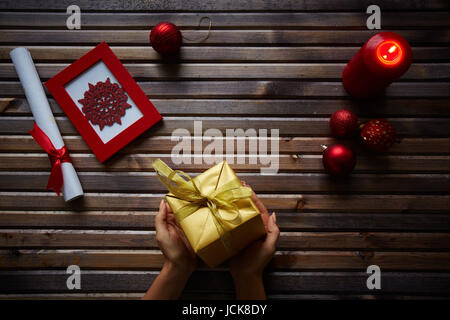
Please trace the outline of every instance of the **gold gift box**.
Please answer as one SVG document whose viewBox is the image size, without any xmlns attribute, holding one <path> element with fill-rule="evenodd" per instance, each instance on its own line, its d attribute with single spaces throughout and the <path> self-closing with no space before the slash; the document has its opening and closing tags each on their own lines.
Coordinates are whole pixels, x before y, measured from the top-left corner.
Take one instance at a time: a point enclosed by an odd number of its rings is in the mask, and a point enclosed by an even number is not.
<svg viewBox="0 0 450 320">
<path fill-rule="evenodd" d="M 235 218 L 238 210 L 232 210 L 217 205 L 217 216 L 221 217 L 220 225 L 224 228 L 222 236 L 215 220 L 215 216 L 207 205 L 202 206 L 189 215 L 179 220 L 176 213 L 182 208 L 189 205 L 189 201 L 181 199 L 172 193 L 168 193 L 165 198 L 173 211 L 193 249 L 208 266 L 213 267 L 220 264 L 244 248 L 250 243 L 266 234 L 265 228 L 262 221 L 259 211 L 253 202 L 250 197 L 234 199 L 232 204 L 238 208 L 239 220 L 237 224 Z M 211 195 L 216 191 L 234 184 L 237 189 L 248 189 L 242 187 L 241 183 L 235 173 L 225 160 L 209 169 L 192 179 L 195 184 L 203 195 Z M 223 241 L 226 237 L 227 241 Z"/>
</svg>

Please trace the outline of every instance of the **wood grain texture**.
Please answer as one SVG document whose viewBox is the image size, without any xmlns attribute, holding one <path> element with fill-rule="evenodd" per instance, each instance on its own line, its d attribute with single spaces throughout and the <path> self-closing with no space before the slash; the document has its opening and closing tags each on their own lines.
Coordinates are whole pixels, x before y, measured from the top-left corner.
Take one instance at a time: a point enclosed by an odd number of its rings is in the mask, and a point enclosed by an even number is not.
<svg viewBox="0 0 450 320">
<path fill-rule="evenodd" d="M 450 196 L 446 195 L 354 195 L 346 194 L 338 195 L 328 194 L 324 195 L 314 194 L 261 194 L 260 197 L 269 210 L 297 211 L 348 212 L 399 212 L 403 213 L 410 212 L 449 212 L 450 204 Z M 0 192 L 0 210 L 74 210 L 78 212 L 86 210 L 104 210 L 106 203 L 109 210 L 129 211 L 134 210 L 145 211 L 158 208 L 160 201 L 164 194 L 102 193 L 86 193 L 84 198 L 70 203 L 66 203 L 54 193 L 48 192 Z"/>
<path fill-rule="evenodd" d="M 9 104 L 0 115 L 0 299 L 56 298 L 61 299 L 139 299 L 161 269 L 163 257 L 156 244 L 154 218 L 165 190 L 155 178 L 151 165 L 154 159 L 161 158 L 173 167 L 195 175 L 210 167 L 206 162 L 174 164 L 170 154 L 179 141 L 171 136 L 175 129 L 186 128 L 193 134 L 194 121 L 202 121 L 202 130 L 216 128 L 224 134 L 228 128 L 279 129 L 280 171 L 276 176 L 260 176 L 260 163 L 250 165 L 248 152 L 251 139 L 244 139 L 245 151 L 238 157 L 246 161 L 232 164 L 237 173 L 253 187 L 269 210 L 276 210 L 281 233 L 276 254 L 265 272 L 265 286 L 270 299 L 422 299 L 448 298 L 450 294 L 450 45 L 450 4 L 444 0 L 418 1 L 381 1 L 383 30 L 396 31 L 412 44 L 414 63 L 406 74 L 392 84 L 382 95 L 369 101 L 353 100 L 341 85 L 341 71 L 364 42 L 377 31 L 366 31 L 366 9 L 371 1 L 341 0 L 295 0 L 139 1 L 78 1 L 82 11 L 82 30 L 66 30 L 66 9 L 70 1 L 4 1 L 0 2 L 0 105 Z M 102 42 L 106 41 L 164 117 L 164 121 L 141 136 L 104 164 L 100 164 L 48 91 L 49 101 L 86 193 L 83 198 L 67 204 L 53 193 L 45 191 L 50 169 L 48 158 L 28 133 L 34 120 L 8 53 L 17 46 L 25 46 L 30 50 L 43 82 Z M 331 114 L 342 107 L 356 112 L 362 123 L 374 117 L 387 118 L 394 123 L 400 138 L 389 152 L 379 155 L 368 153 L 357 139 L 340 140 L 331 137 L 328 121 Z M 225 265 L 211 271 L 202 264 L 190 280 L 181 298 L 200 299 L 234 298 L 232 282 Z M 148 37 L 151 26 L 162 20 L 172 21 L 181 27 L 185 39 L 177 61 L 165 61 L 151 48 Z M 323 172 L 321 144 L 345 143 L 355 150 L 359 158 L 354 174 L 346 179 L 332 179 Z M 79 264 L 83 270 L 83 289 L 75 294 L 67 290 L 65 269 L 71 264 Z M 366 267 L 373 264 L 380 265 L 383 273 L 383 289 L 375 293 L 366 288 Z M 198 27 L 198 20 L 204 16 L 211 17 L 213 28 L 206 42 L 195 41 L 207 35 L 206 24 Z M 203 150 L 210 142 L 200 141 Z M 229 139 L 222 137 L 218 140 L 225 144 Z"/>
<path fill-rule="evenodd" d="M 340 30 L 334 31 L 320 30 L 214 30 L 201 45 L 231 45 L 235 44 L 256 45 L 280 44 L 287 45 L 362 45 L 374 32 L 365 30 Z M 149 45 L 149 32 L 145 30 L 78 30 L 74 32 L 70 30 L 36 30 L 2 29 L 0 36 L 0 44 L 66 44 L 97 44 L 105 41 L 109 44 L 144 45 Z M 403 36 L 413 45 L 435 45 L 439 43 L 448 43 L 450 39 L 450 30 L 390 30 Z M 182 33 L 188 39 L 199 39 L 206 38 L 208 31 L 187 30 Z"/>
<path fill-rule="evenodd" d="M 87 10 L 130 11 L 148 11 L 146 10 L 167 11 L 179 10 L 188 11 L 232 11 L 243 10 L 247 11 L 254 10 L 274 11 L 285 10 L 297 10 L 312 11 L 321 10 L 342 11 L 351 10 L 363 11 L 371 4 L 370 0 L 337 0 L 332 1 L 328 0 L 323 1 L 307 0 L 300 1 L 294 0 L 279 1 L 273 0 L 253 0 L 250 5 L 237 0 L 223 0 L 208 2 L 197 0 L 186 2 L 182 0 L 165 1 L 161 0 L 151 1 L 114 1 L 102 0 L 93 2 L 86 0 L 80 0 L 79 5 Z M 48 8 L 55 10 L 65 10 L 71 4 L 70 0 L 26 0 L 22 1 L 6 0 L 1 3 L 0 9 L 15 9 L 28 10 Z M 400 2 L 385 0 L 381 0 L 376 2 L 386 10 L 427 10 L 450 9 L 448 2 L 444 0 L 416 1 Z"/>
<path fill-rule="evenodd" d="M 263 176 L 258 173 L 242 173 L 237 175 L 241 180 L 245 180 L 256 193 L 325 193 L 348 194 L 386 193 L 393 194 L 445 194 L 450 192 L 450 179 L 448 174 L 354 174 L 348 179 L 334 179 L 324 173 L 281 173 L 271 176 Z M 85 192 L 122 192 L 145 193 L 163 193 L 167 190 L 156 177 L 154 172 L 128 172 L 124 173 L 116 172 L 79 172 L 78 176 Z M 42 185 L 46 185 L 49 176 L 49 172 L 0 172 L 0 191 L 42 191 Z"/>
<path fill-rule="evenodd" d="M 361 233 L 353 232 L 286 232 L 282 231 L 276 247 L 280 250 L 389 250 L 450 250 L 450 233 L 402 233 L 368 232 Z M 51 229 L 37 230 L 0 229 L 0 248 L 13 248 L 17 249 L 30 248 L 47 248 L 70 249 L 76 248 L 105 249 L 121 248 L 126 249 L 158 249 L 154 231 L 108 231 L 100 230 L 96 231 L 86 230 L 55 230 Z"/>
<path fill-rule="evenodd" d="M 358 212 L 354 213 L 324 212 L 288 212 L 282 211 L 277 213 L 277 222 L 281 230 L 286 231 L 399 231 L 450 231 L 450 215 L 430 212 L 420 213 L 378 213 Z M 36 210 L 34 211 L 0 211 L 0 228 L 33 229 L 52 228 L 61 230 L 70 229 L 97 230 L 154 230 L 154 221 L 155 211 L 85 211 L 81 213 L 77 211 L 52 211 Z"/>
<path fill-rule="evenodd" d="M 189 117 L 166 117 L 161 121 L 149 130 L 142 134 L 143 137 L 154 136 L 165 136 L 169 135 L 180 136 L 180 131 L 173 132 L 178 129 L 184 129 L 183 134 L 190 133 L 191 137 L 203 135 L 206 128 L 214 128 L 220 131 L 223 136 L 227 137 L 227 129 L 230 129 L 228 136 L 230 138 L 236 137 L 238 133 L 236 130 L 241 129 L 244 134 L 252 136 L 260 136 L 260 129 L 266 129 L 268 138 L 273 135 L 271 129 L 278 130 L 278 135 L 282 137 L 285 136 L 330 136 L 329 122 L 329 118 L 318 118 L 300 117 L 296 118 L 268 117 L 264 118 L 230 117 Z M 450 119 L 446 118 L 439 119 L 433 118 L 392 118 L 391 121 L 395 127 L 398 135 L 401 137 L 450 137 Z M 26 134 L 33 126 L 33 117 L 4 116 L 0 118 L 0 134 Z M 56 121 L 60 130 L 63 135 L 73 135 L 78 133 L 70 120 L 66 117 L 55 117 Z M 197 130 L 194 129 L 197 121 Z M 252 130 L 249 132 L 244 132 L 248 129 Z M 198 131 L 202 128 L 202 132 Z"/>
<path fill-rule="evenodd" d="M 231 46 L 223 47 L 203 46 L 201 47 L 183 47 L 179 55 L 180 61 L 205 62 L 219 63 L 236 61 L 239 62 L 278 62 L 283 61 L 288 62 L 315 62 L 319 61 L 330 62 L 348 62 L 360 48 L 356 46 L 351 47 L 328 46 L 284 47 L 241 47 Z M 65 61 L 72 62 L 91 50 L 94 46 L 68 46 L 61 45 L 51 46 L 27 45 L 27 49 L 31 52 L 34 62 L 45 61 Z M 160 55 L 149 45 L 139 46 L 116 46 L 110 45 L 111 48 L 121 61 L 129 61 L 148 62 L 153 61 L 164 62 Z M 450 47 L 413 47 L 414 61 L 423 61 L 448 62 L 450 54 Z M 9 52 L 15 48 L 15 46 L 7 46 L 0 45 L 0 60 L 5 60 L 5 62 L 10 62 Z"/>
<path fill-rule="evenodd" d="M 170 66 L 158 64 L 145 64 L 124 64 L 125 67 L 135 79 L 151 79 L 155 80 L 176 79 L 264 79 L 313 79 L 340 80 L 346 64 L 315 64 L 311 63 L 305 64 L 294 63 L 288 64 L 283 63 L 245 64 L 231 64 L 227 63 L 221 64 L 178 64 L 175 66 Z M 450 63 L 429 63 L 427 64 L 412 64 L 409 70 L 401 79 L 406 80 L 450 80 Z M 42 80 L 48 79 L 61 71 L 69 65 L 67 64 L 47 64 L 36 64 L 37 71 Z M 0 63 L 0 78 L 9 78 L 17 80 L 18 78 L 13 64 L 5 63 Z"/>
<path fill-rule="evenodd" d="M 389 252 L 355 251 L 282 251 L 276 253 L 267 270 L 362 270 L 366 270 L 369 265 L 376 264 L 383 270 L 423 270 L 448 271 L 450 267 L 450 252 Z M 18 270 L 23 269 L 52 268 L 66 268 L 70 265 L 77 264 L 81 269 L 120 270 L 160 270 L 164 261 L 164 257 L 159 251 L 153 250 L 89 250 L 85 249 L 73 250 L 42 250 L 23 249 L 19 250 L 0 250 L 0 269 Z M 200 269 L 209 269 L 204 264 L 200 262 Z"/>
<path fill-rule="evenodd" d="M 343 108 L 351 110 L 361 117 L 417 117 L 421 116 L 428 117 L 450 116 L 449 99 L 417 99 L 409 98 L 397 99 L 379 98 L 362 102 L 344 98 L 338 99 L 221 99 L 150 99 L 154 105 L 163 116 L 199 116 L 203 115 L 230 116 L 246 116 L 250 117 L 267 116 L 278 116 L 282 117 L 297 116 L 329 116 L 336 111 L 337 106 Z M 8 108 L 4 111 L 5 115 L 18 115 L 31 116 L 29 105 L 25 98 L 18 98 L 11 101 L 11 98 L 0 98 L 0 103 L 9 103 Z M 49 99 L 50 106 L 54 115 L 58 116 L 65 115 L 54 99 Z"/>
<path fill-rule="evenodd" d="M 100 28 L 149 29 L 161 21 L 170 21 L 182 28 L 198 28 L 199 20 L 205 16 L 210 17 L 214 29 L 228 27 L 226 28 L 238 27 L 242 29 L 254 27 L 263 28 L 334 28 L 366 28 L 367 15 L 364 11 L 340 13 L 336 12 L 318 12 L 260 13 L 235 13 L 231 15 L 227 13 L 144 13 L 137 12 L 133 13 L 123 13 L 119 12 L 113 15 L 109 13 L 83 13 L 82 29 Z M 62 29 L 66 28 L 67 14 L 58 12 L 0 12 L 0 27 L 34 27 L 45 28 L 54 27 Z M 421 27 L 450 27 L 450 12 L 406 12 L 402 14 L 402 19 L 398 19 L 398 12 L 383 12 L 383 28 L 410 27 L 414 28 Z M 206 29 L 209 21 L 203 21 L 202 27 Z"/>
<path fill-rule="evenodd" d="M 253 80 L 243 81 L 182 81 L 178 82 L 168 81 L 157 81 L 137 82 L 146 94 L 154 98 L 288 98 L 321 97 L 329 98 L 334 97 L 347 97 L 348 95 L 340 82 L 286 81 L 281 80 L 263 81 L 257 81 Z M 384 95 L 389 98 L 418 98 L 427 97 L 446 98 L 450 96 L 450 84 L 446 82 L 395 82 L 384 91 Z M 13 95 L 24 96 L 23 89 L 19 82 L 11 81 L 0 81 L 0 96 L 9 96 Z"/>
<path fill-rule="evenodd" d="M 286 273 L 266 273 L 264 280 L 269 289 L 267 294 L 280 293 L 303 293 L 307 294 L 323 292 L 330 289 L 337 294 L 354 293 L 374 294 L 366 288 L 367 274 L 362 272 L 355 273 L 349 272 L 292 272 Z M 2 292 L 15 293 L 34 293 L 38 292 L 55 293 L 68 293 L 65 281 L 67 276 L 64 271 L 56 270 L 52 271 L 4 271 L 0 273 L 1 280 L 0 284 Z M 152 281 L 158 274 L 153 271 L 131 271 L 127 272 L 95 271 L 85 271 L 85 278 L 86 286 L 81 290 L 92 293 L 99 292 L 103 293 L 122 292 L 144 292 Z M 439 273 L 428 272 L 424 273 L 410 272 L 401 273 L 397 272 L 386 272 L 386 293 L 415 294 L 448 294 L 448 288 L 449 280 L 447 276 Z M 210 272 L 196 272 L 186 286 L 185 293 L 193 292 L 202 293 L 208 292 L 212 289 L 229 294 L 232 293 L 232 280 L 226 272 Z"/>
<path fill-rule="evenodd" d="M 12 102 L 16 99 L 12 98 L 2 98 L 0 101 L 0 113 L 4 111 L 11 103 Z"/>
<path fill-rule="evenodd" d="M 422 294 L 410 295 L 388 294 L 378 295 L 380 294 L 348 294 L 344 293 L 336 294 L 283 294 L 267 294 L 268 300 L 290 300 L 294 299 L 305 300 L 368 300 L 421 300 L 449 300 L 450 298 L 442 295 L 426 295 Z M 0 300 L 78 300 L 141 300 L 143 292 L 111 293 L 68 293 L 33 293 L 11 294 L 4 294 L 0 295 Z M 195 300 L 199 299 L 206 300 L 231 300 L 235 298 L 234 293 L 228 292 L 221 292 L 208 293 L 207 295 L 197 292 L 193 292 L 185 291 L 180 298 L 182 300 Z"/>
<path fill-rule="evenodd" d="M 72 153 L 71 158 L 79 172 L 90 171 L 126 172 L 130 170 L 138 172 L 152 171 L 152 163 L 157 159 L 161 159 L 174 169 L 185 170 L 196 172 L 206 171 L 210 166 L 207 161 L 214 160 L 216 156 L 193 157 L 180 155 L 176 156 L 164 155 L 154 155 L 138 154 L 117 156 L 114 160 L 103 164 L 99 163 L 95 156 L 91 154 L 76 154 Z M 416 173 L 445 173 L 450 171 L 450 156 L 379 156 L 375 158 L 371 156 L 359 157 L 355 168 L 356 172 L 390 173 L 395 172 Z M 19 155 L 11 153 L 12 154 L 0 154 L 0 171 L 19 171 L 29 165 L 31 171 L 49 171 L 51 167 L 47 154 L 31 154 Z M 280 155 L 277 160 L 279 164 L 279 172 L 324 172 L 321 155 L 299 154 L 290 155 Z M 260 172 L 261 169 L 269 165 L 262 165 L 261 160 L 271 159 L 275 161 L 276 157 L 238 156 L 243 160 L 243 164 L 235 163 L 232 168 L 237 172 Z M 201 164 L 195 164 L 196 159 L 202 159 Z M 180 164 L 172 162 L 174 160 L 184 160 Z"/>
<path fill-rule="evenodd" d="M 339 142 L 350 146 L 359 152 L 363 151 L 358 141 L 345 141 L 328 137 L 283 137 L 278 139 L 280 154 L 300 154 L 304 153 L 313 154 L 322 154 L 321 145 L 331 145 Z M 402 138 L 400 143 L 394 144 L 387 154 L 412 155 L 445 155 L 450 154 L 450 138 Z M 127 154 L 170 153 L 174 147 L 180 141 L 173 141 L 171 137 L 163 136 L 138 138 L 133 142 L 118 153 L 121 154 Z M 19 135 L 0 135 L 0 151 L 7 153 L 42 153 L 40 146 L 35 142 L 31 136 Z M 65 136 L 64 140 L 69 150 L 73 153 L 92 153 L 88 146 L 80 136 Z M 249 139 L 245 140 L 245 153 L 248 154 L 249 148 Z M 202 140 L 202 151 L 210 142 Z M 227 142 L 226 138 L 221 138 L 223 145 Z M 193 137 L 193 142 L 198 138 Z M 269 141 L 268 146 L 271 145 Z"/>
</svg>

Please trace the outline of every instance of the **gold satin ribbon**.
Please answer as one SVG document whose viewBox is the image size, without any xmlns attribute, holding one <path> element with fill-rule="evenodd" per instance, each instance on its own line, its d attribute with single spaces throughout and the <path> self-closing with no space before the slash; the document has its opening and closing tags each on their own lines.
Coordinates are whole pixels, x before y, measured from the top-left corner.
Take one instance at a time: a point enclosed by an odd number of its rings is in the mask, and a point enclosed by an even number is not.
<svg viewBox="0 0 450 320">
<path fill-rule="evenodd" d="M 214 190 L 213 192 L 207 195 L 203 194 L 200 189 L 192 178 L 181 170 L 173 170 L 169 167 L 162 160 L 158 159 L 151 163 L 157 174 L 157 177 L 174 196 L 189 203 L 175 211 L 174 214 L 178 223 L 201 208 L 207 206 L 210 210 L 215 225 L 221 240 L 226 248 L 230 253 L 234 253 L 230 234 L 226 232 L 224 222 L 226 222 L 237 225 L 241 224 L 241 217 L 238 207 L 233 203 L 241 199 L 252 197 L 252 190 L 247 187 L 243 187 L 239 179 L 235 179 Z M 219 208 L 226 209 L 235 213 L 230 219 L 225 219 L 219 212 Z M 186 180 L 181 177 L 182 175 Z M 220 174 L 218 180 L 220 179 Z"/>
</svg>

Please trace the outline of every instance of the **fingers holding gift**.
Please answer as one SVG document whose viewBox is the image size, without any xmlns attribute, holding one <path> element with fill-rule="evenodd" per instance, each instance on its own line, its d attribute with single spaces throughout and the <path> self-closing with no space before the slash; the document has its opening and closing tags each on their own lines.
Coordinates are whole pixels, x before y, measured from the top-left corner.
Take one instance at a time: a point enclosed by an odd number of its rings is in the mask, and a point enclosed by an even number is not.
<svg viewBox="0 0 450 320">
<path fill-rule="evenodd" d="M 253 190 L 252 191 L 252 200 L 260 212 L 261 213 L 261 217 L 263 221 L 265 227 L 267 232 L 267 228 L 269 219 L 269 214 L 267 209 L 263 203 L 257 196 Z M 246 187 L 250 187 L 246 182 L 242 180 L 242 185 Z"/>
<path fill-rule="evenodd" d="M 155 217 L 156 240 L 157 241 L 159 246 L 161 247 L 162 243 L 166 243 L 165 242 L 169 237 L 170 239 L 170 230 L 169 225 L 167 221 L 167 211 L 163 200 L 161 200 L 158 214 Z"/>
<path fill-rule="evenodd" d="M 171 208 L 167 202 L 163 200 L 165 204 L 167 212 L 170 214 L 173 214 L 173 212 Z"/>
<path fill-rule="evenodd" d="M 167 211 L 167 222 L 171 225 L 176 226 L 178 225 L 174 214 L 172 211 Z M 166 208 L 168 208 L 167 202 L 166 204 Z"/>
<path fill-rule="evenodd" d="M 274 252 L 276 248 L 276 244 L 280 234 L 280 231 L 278 226 L 276 222 L 276 214 L 274 211 L 270 217 L 269 216 L 267 230 L 267 235 L 264 244 L 267 248 Z"/>
<path fill-rule="evenodd" d="M 166 206 L 164 202 L 164 200 L 161 200 L 158 213 L 155 217 L 155 227 L 157 232 L 166 232 L 168 231 L 167 220 L 167 216 L 168 212 Z"/>
<path fill-rule="evenodd" d="M 175 237 L 180 239 L 185 245 L 189 252 L 193 255 L 195 255 L 195 254 L 183 230 L 180 225 L 176 219 L 174 214 L 168 203 L 163 200 L 161 201 L 165 203 L 164 204 L 166 215 L 166 222 L 168 230 L 172 237 Z M 156 217 L 155 219 L 155 226 L 156 224 Z"/>
</svg>

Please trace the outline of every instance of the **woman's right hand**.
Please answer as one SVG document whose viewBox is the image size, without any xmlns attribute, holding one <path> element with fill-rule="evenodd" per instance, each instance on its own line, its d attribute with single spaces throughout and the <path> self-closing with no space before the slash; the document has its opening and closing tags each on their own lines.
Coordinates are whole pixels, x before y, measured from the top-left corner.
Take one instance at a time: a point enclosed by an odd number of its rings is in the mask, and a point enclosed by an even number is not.
<svg viewBox="0 0 450 320">
<path fill-rule="evenodd" d="M 256 241 L 251 244 L 243 251 L 230 260 L 230 271 L 235 281 L 239 279 L 247 279 L 250 277 L 262 278 L 263 270 L 273 257 L 276 249 L 276 244 L 280 234 L 280 232 L 276 222 L 276 215 L 274 211 L 271 216 L 264 205 L 253 191 L 252 200 L 260 211 L 261 215 L 267 234 L 265 238 Z M 242 184 L 245 186 L 249 186 L 243 181 Z"/>
</svg>

